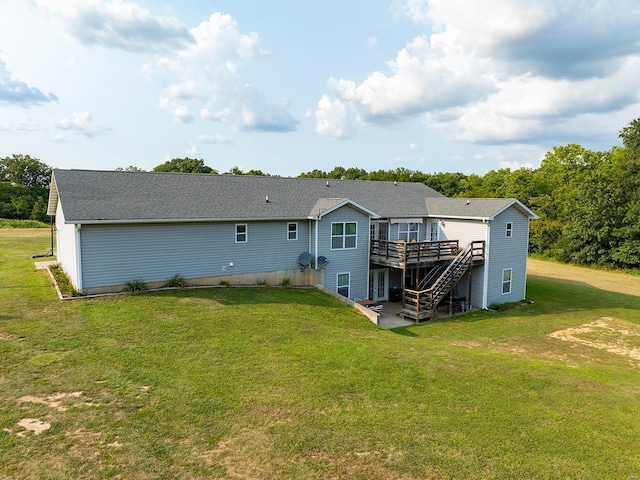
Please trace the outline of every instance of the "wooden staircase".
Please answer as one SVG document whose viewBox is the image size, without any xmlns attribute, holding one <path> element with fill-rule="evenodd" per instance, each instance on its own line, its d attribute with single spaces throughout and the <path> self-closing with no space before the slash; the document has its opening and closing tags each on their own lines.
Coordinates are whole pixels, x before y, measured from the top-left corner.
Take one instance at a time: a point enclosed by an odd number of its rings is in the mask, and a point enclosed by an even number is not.
<svg viewBox="0 0 640 480">
<path fill-rule="evenodd" d="M 452 290 L 465 273 L 475 264 L 484 260 L 485 254 L 485 241 L 475 241 L 466 246 L 445 269 L 440 276 L 429 288 L 422 290 L 416 290 L 404 289 L 403 308 L 400 312 L 403 318 L 410 318 L 417 322 L 424 320 L 433 318 L 437 306 Z"/>
</svg>

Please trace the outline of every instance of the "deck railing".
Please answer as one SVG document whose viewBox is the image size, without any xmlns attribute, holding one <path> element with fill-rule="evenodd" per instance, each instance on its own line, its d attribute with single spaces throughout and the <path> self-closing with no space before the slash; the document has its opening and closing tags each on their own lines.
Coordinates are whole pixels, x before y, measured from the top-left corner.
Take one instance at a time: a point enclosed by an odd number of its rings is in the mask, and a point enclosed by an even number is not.
<svg viewBox="0 0 640 480">
<path fill-rule="evenodd" d="M 370 242 L 371 248 L 370 250 L 371 256 L 377 256 L 382 257 L 387 260 L 409 263 L 439 259 L 443 257 L 447 257 L 456 256 L 460 250 L 458 240 L 438 241 L 408 242 L 401 240 L 397 241 L 381 240 L 372 239 Z"/>
</svg>

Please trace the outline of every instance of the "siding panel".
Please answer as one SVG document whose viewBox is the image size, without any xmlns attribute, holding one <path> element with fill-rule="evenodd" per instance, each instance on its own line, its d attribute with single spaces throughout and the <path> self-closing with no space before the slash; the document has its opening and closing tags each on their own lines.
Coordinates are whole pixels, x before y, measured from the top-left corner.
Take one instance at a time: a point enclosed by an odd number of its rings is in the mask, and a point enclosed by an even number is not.
<svg viewBox="0 0 640 480">
<path fill-rule="evenodd" d="M 82 266 L 85 288 L 121 285 L 130 280 L 141 279 L 146 282 L 164 281 L 177 273 L 187 278 L 193 278 L 273 271 L 296 268 L 299 254 L 306 251 L 309 239 L 307 222 L 298 222 L 298 240 L 287 240 L 287 221 L 274 221 L 270 222 L 248 222 L 248 243 L 235 243 L 235 222 L 175 224 L 103 225 L 84 225 L 81 231 L 82 253 Z"/>
<path fill-rule="evenodd" d="M 323 272 L 324 280 L 324 287 L 337 292 L 337 273 L 350 272 L 350 298 L 367 298 L 368 292 L 369 252 L 369 217 L 357 210 L 347 205 L 323 217 L 318 223 L 318 255 L 327 256 L 329 263 Z M 331 223 L 336 222 L 357 222 L 357 249 L 341 249 L 331 250 Z"/>
<path fill-rule="evenodd" d="M 529 219 L 513 206 L 503 212 L 491 221 L 488 281 L 487 305 L 518 301 L 523 300 L 526 295 L 526 272 L 528 249 Z M 504 269 L 512 269 L 512 275 L 511 294 L 502 294 L 502 275 Z M 507 222 L 511 222 L 513 226 L 511 238 L 505 235 Z"/>
</svg>

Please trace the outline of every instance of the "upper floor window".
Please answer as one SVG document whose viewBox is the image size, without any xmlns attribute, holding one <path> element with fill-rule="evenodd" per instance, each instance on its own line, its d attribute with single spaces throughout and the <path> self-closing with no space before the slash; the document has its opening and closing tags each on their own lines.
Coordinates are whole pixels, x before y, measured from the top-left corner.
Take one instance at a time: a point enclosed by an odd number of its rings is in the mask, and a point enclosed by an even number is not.
<svg viewBox="0 0 640 480">
<path fill-rule="evenodd" d="M 433 242 L 437 242 L 439 239 L 439 222 L 436 220 L 429 222 L 430 234 L 430 241 Z"/>
<path fill-rule="evenodd" d="M 417 241 L 419 232 L 419 224 L 415 222 L 410 223 L 398 223 L 398 239 L 407 242 Z"/>
<path fill-rule="evenodd" d="M 338 223 L 332 223 L 332 228 L 331 249 L 349 249 L 356 248 L 357 224 L 356 222 L 342 222 Z"/>
<path fill-rule="evenodd" d="M 236 243 L 246 243 L 248 240 L 248 228 L 247 224 L 236 224 L 235 227 L 235 239 Z"/>
<path fill-rule="evenodd" d="M 507 221 L 506 226 L 505 234 L 507 238 L 512 237 L 513 231 L 513 226 L 512 222 L 508 222 Z"/>
<path fill-rule="evenodd" d="M 287 224 L 287 239 L 290 240 L 297 240 L 298 238 L 298 223 L 296 222 L 292 222 Z"/>
</svg>

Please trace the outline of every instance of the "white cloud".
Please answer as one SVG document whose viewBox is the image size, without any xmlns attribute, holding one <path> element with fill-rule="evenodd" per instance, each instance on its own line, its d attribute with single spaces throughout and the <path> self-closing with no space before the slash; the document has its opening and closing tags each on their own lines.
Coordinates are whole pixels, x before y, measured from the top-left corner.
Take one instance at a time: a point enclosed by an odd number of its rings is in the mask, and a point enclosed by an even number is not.
<svg viewBox="0 0 640 480">
<path fill-rule="evenodd" d="M 368 37 L 366 41 L 368 46 L 373 47 L 378 45 L 378 41 L 377 37 Z"/>
<path fill-rule="evenodd" d="M 177 49 L 193 41 L 187 29 L 178 19 L 167 17 L 157 17 L 134 3 L 118 0 L 34 0 L 38 6 L 45 9 L 62 22 L 68 34 L 85 45 L 96 45 L 132 51 L 158 52 Z"/>
<path fill-rule="evenodd" d="M 500 162 L 500 168 L 503 169 L 507 168 L 513 171 L 513 170 L 526 169 L 533 169 L 535 168 L 531 162 L 521 163 L 517 161 L 511 161 L 509 162 Z"/>
<path fill-rule="evenodd" d="M 213 135 L 200 135 L 198 138 L 201 142 L 209 144 L 230 144 L 233 142 L 224 136 L 219 134 Z"/>
<path fill-rule="evenodd" d="M 25 107 L 46 103 L 59 100 L 53 93 L 45 94 L 36 87 L 31 87 L 26 83 L 13 78 L 6 66 L 5 62 L 0 59 L 0 103 L 13 104 L 19 105 Z"/>
<path fill-rule="evenodd" d="M 373 71 L 360 83 L 347 79 L 330 79 L 330 92 L 321 99 L 324 110 L 343 108 L 339 115 L 325 115 L 317 127 L 318 133 L 340 131 L 342 119 L 351 114 L 364 126 L 396 124 L 408 118 L 423 117 L 428 127 L 442 133 L 446 138 L 475 143 L 518 143 L 561 138 L 568 134 L 590 131 L 609 123 L 606 119 L 623 111 L 640 107 L 640 38 L 637 34 L 637 26 L 640 22 L 640 5 L 634 0 L 542 0 L 538 2 L 491 0 L 472 2 L 465 0 L 405 0 L 402 4 L 403 13 L 432 33 L 417 36 L 407 43 L 387 65 L 387 71 Z"/>
<path fill-rule="evenodd" d="M 87 112 L 73 112 L 71 117 L 66 117 L 58 121 L 52 120 L 50 122 L 51 127 L 59 130 L 70 131 L 89 138 L 95 137 L 111 131 L 109 128 L 93 124 L 93 118 L 91 114 Z"/>
<path fill-rule="evenodd" d="M 160 104 L 179 122 L 191 122 L 195 116 L 193 110 L 198 111 L 202 119 L 228 123 L 235 131 L 294 131 L 299 122 L 292 117 L 286 104 L 274 104 L 268 101 L 264 95 L 248 83 L 239 73 L 243 63 L 265 57 L 267 53 L 261 48 L 257 33 L 243 34 L 231 16 L 214 13 L 210 18 L 189 31 L 195 42 L 176 54 L 162 57 L 154 63 L 146 65 L 144 69 L 147 73 L 159 74 L 167 71 L 171 82 L 165 91 Z"/>
<path fill-rule="evenodd" d="M 191 145 L 188 149 L 185 150 L 185 153 L 187 157 L 194 158 L 198 156 L 198 150 L 196 146 L 195 145 Z"/>
<path fill-rule="evenodd" d="M 410 143 L 409 146 L 409 150 L 412 151 L 419 151 L 420 149 L 420 148 L 417 144 L 413 143 Z"/>
<path fill-rule="evenodd" d="M 323 95 L 319 102 L 315 113 L 316 123 L 316 132 L 321 135 L 331 137 L 337 139 L 344 139 L 352 137 L 354 133 L 349 117 L 349 111 L 345 103 L 337 98 L 333 100 L 326 95 Z"/>
</svg>

